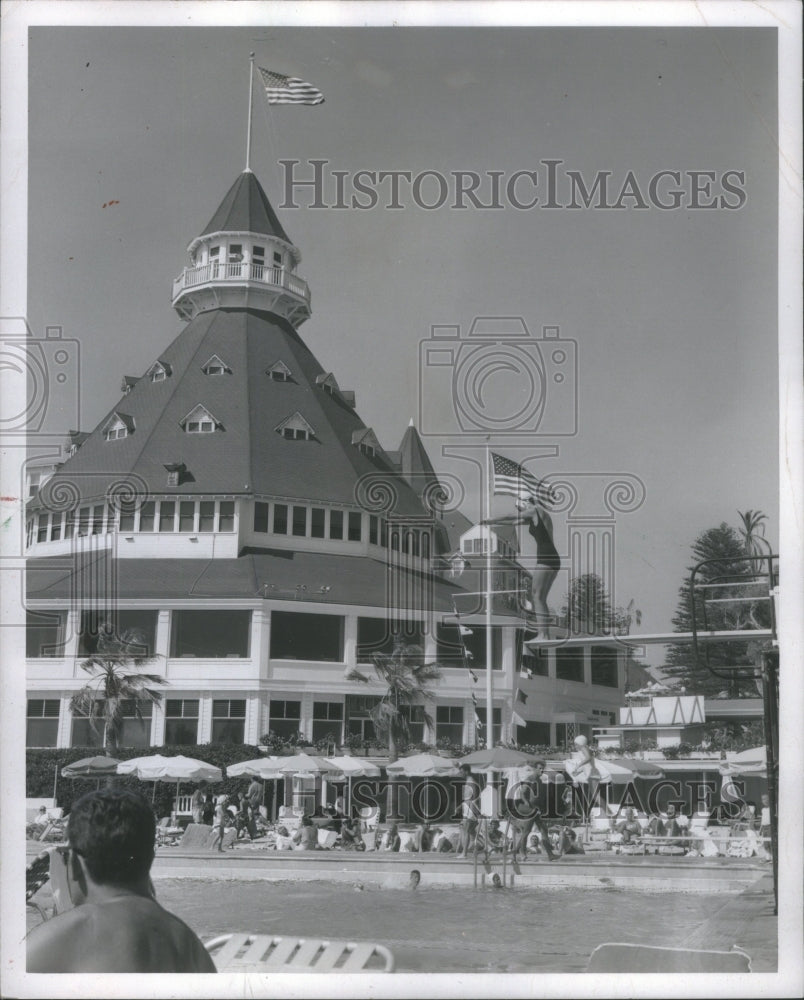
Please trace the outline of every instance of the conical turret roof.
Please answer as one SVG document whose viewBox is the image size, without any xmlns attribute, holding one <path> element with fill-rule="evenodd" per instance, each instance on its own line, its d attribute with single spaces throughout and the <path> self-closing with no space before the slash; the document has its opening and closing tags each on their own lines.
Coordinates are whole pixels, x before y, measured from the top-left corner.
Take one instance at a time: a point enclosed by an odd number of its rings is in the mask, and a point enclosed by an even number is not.
<svg viewBox="0 0 804 1000">
<path fill-rule="evenodd" d="M 291 243 L 256 176 L 250 171 L 243 171 L 229 190 L 215 213 L 200 235 L 201 236 L 217 232 L 251 232 L 275 236 L 287 242 Z"/>
</svg>

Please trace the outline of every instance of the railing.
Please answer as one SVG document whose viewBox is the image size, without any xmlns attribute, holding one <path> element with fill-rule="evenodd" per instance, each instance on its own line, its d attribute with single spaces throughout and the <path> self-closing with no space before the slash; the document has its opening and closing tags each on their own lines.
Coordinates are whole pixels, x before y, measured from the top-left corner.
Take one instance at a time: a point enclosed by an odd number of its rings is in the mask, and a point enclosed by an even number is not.
<svg viewBox="0 0 804 1000">
<path fill-rule="evenodd" d="M 180 276 L 173 283 L 173 299 L 186 289 L 216 281 L 252 281 L 284 289 L 301 298 L 306 302 L 310 303 L 310 294 L 307 282 L 283 268 L 266 266 L 262 264 L 243 262 L 229 262 L 223 263 L 215 261 L 195 268 L 185 268 Z"/>
</svg>

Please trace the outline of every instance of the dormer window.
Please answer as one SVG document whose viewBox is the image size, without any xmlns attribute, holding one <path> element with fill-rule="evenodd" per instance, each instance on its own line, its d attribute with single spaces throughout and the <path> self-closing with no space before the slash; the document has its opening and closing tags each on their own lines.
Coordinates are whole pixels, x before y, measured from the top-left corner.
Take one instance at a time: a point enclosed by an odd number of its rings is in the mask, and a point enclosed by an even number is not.
<svg viewBox="0 0 804 1000">
<path fill-rule="evenodd" d="M 367 457 L 372 459 L 376 457 L 377 452 L 381 450 L 376 436 L 371 428 L 362 428 L 364 429 L 353 432 L 352 439 L 352 444 L 357 447 L 360 452 Z"/>
<path fill-rule="evenodd" d="M 119 440 L 125 438 L 134 431 L 134 422 L 132 418 L 124 414 L 114 412 L 104 426 L 102 432 L 105 440 L 110 441 Z"/>
<path fill-rule="evenodd" d="M 218 355 L 213 355 L 205 364 L 202 369 L 205 375 L 212 376 L 230 374 L 233 372 Z"/>
<path fill-rule="evenodd" d="M 124 376 L 121 385 L 121 391 L 124 395 L 128 395 L 139 380 L 138 378 L 130 376 Z"/>
<path fill-rule="evenodd" d="M 277 426 L 275 429 L 280 435 L 287 439 L 296 440 L 312 440 L 315 436 L 315 432 L 313 428 L 298 411 Z"/>
<path fill-rule="evenodd" d="M 181 484 L 186 467 L 184 463 L 171 463 L 164 466 L 167 472 L 167 487 L 177 487 Z"/>
<path fill-rule="evenodd" d="M 279 360 L 267 369 L 267 373 L 272 380 L 279 381 L 290 381 L 292 378 L 292 373 L 286 364 L 280 360 Z"/>
<path fill-rule="evenodd" d="M 316 377 L 316 384 L 321 386 L 324 390 L 324 391 L 333 396 L 340 393 L 339 387 L 337 381 L 332 373 L 322 373 Z"/>
<path fill-rule="evenodd" d="M 179 423 L 186 433 L 200 434 L 211 433 L 223 428 L 220 423 L 203 405 L 199 404 Z"/>
<path fill-rule="evenodd" d="M 161 361 L 157 361 L 151 367 L 146 374 L 151 382 L 155 383 L 163 381 L 170 377 L 172 373 L 172 369 L 170 365 Z"/>
<path fill-rule="evenodd" d="M 273 263 L 275 267 L 281 268 L 283 265 L 283 258 L 281 252 L 273 251 Z"/>
</svg>

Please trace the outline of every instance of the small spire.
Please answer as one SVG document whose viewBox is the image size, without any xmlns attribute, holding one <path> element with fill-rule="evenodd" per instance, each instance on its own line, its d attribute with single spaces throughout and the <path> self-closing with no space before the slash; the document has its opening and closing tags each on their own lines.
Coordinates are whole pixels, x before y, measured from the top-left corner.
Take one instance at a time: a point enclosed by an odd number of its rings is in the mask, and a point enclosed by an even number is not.
<svg viewBox="0 0 804 1000">
<path fill-rule="evenodd" d="M 412 416 L 409 420 L 409 422 L 408 426 L 410 427 L 414 427 L 414 420 Z"/>
<path fill-rule="evenodd" d="M 249 74 L 249 101 L 247 131 L 246 158 L 246 164 L 244 172 L 251 173 L 250 164 L 251 131 L 252 123 L 252 109 L 253 87 L 253 72 L 255 53 L 250 53 Z"/>
</svg>

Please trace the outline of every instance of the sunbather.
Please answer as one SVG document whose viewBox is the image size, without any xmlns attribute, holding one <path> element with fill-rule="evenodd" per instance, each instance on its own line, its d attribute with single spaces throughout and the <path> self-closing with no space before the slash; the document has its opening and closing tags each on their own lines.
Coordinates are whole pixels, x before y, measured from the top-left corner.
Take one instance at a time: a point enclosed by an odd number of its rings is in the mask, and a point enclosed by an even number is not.
<svg viewBox="0 0 804 1000">
<path fill-rule="evenodd" d="M 622 836 L 622 843 L 627 844 L 640 835 L 642 831 L 641 826 L 636 816 L 635 810 L 631 807 L 627 807 L 624 818 L 614 825 L 614 830 Z"/>
<path fill-rule="evenodd" d="M 154 856 L 155 820 L 149 804 L 135 793 L 113 789 L 106 789 L 87 794 L 73 806 L 70 823 L 67 868 L 70 895 L 75 907 L 32 929 L 27 940 L 27 972 L 32 973 L 215 973 L 215 965 L 199 938 L 185 923 L 161 907 L 153 898 L 149 874 Z"/>
</svg>

